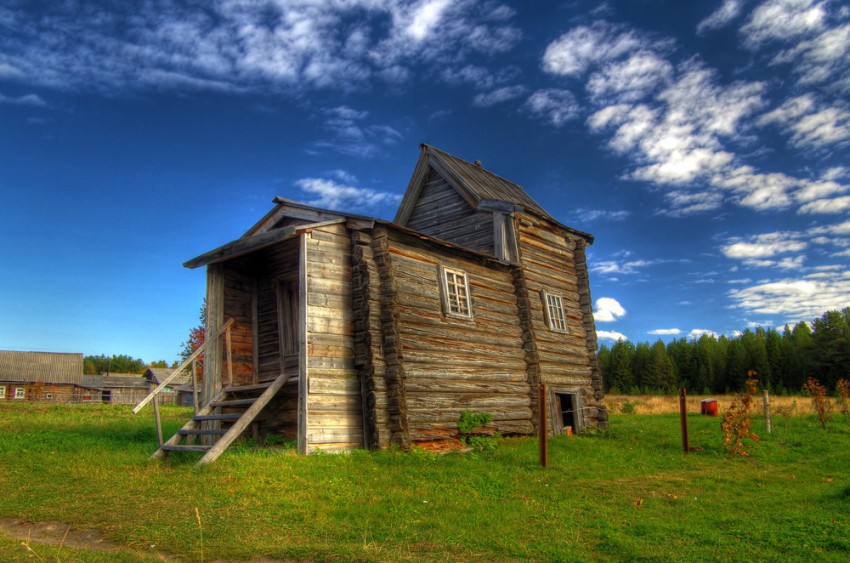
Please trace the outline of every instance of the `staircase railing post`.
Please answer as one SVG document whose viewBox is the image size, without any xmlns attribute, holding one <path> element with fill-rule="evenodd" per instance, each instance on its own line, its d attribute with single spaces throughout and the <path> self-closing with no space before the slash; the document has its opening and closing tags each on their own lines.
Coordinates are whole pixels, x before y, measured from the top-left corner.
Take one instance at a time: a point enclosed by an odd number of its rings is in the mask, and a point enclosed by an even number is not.
<svg viewBox="0 0 850 563">
<path fill-rule="evenodd" d="M 197 377 L 197 367 L 196 362 L 197 361 L 193 360 L 191 366 L 191 372 L 192 370 L 191 378 L 192 382 L 193 404 L 193 412 L 197 415 L 198 409 L 198 400 Z"/>
<path fill-rule="evenodd" d="M 158 444 L 160 448 L 163 444 L 163 438 L 161 422 L 158 404 L 159 402 L 159 397 L 156 397 L 153 401 L 153 405 L 156 425 Z"/>
</svg>

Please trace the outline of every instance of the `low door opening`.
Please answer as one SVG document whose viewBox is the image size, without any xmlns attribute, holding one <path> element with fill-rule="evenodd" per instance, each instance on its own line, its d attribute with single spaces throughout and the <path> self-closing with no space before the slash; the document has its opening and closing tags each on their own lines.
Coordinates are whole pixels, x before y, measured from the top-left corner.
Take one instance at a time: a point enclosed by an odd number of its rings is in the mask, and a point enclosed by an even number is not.
<svg viewBox="0 0 850 563">
<path fill-rule="evenodd" d="M 577 398 L 574 393 L 555 393 L 558 411 L 563 430 L 566 431 L 567 428 L 572 428 L 573 433 L 577 433 L 579 429 L 577 424 L 578 420 L 578 413 Z"/>
</svg>

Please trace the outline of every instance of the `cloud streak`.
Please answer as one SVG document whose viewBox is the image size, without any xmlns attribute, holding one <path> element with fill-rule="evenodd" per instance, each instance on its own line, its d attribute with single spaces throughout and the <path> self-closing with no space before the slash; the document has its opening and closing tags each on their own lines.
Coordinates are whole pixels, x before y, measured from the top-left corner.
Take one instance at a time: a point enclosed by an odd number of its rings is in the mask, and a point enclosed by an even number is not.
<svg viewBox="0 0 850 563">
<path fill-rule="evenodd" d="M 413 68 L 423 65 L 443 69 L 459 67 L 472 55 L 493 56 L 511 49 L 522 35 L 511 23 L 512 10 L 497 4 L 481 5 L 471 0 L 383 0 L 332 0 L 321 4 L 312 0 L 292 0 L 287 2 L 224 0 L 203 6 L 177 0 L 137 0 L 111 5 L 108 10 L 95 4 L 52 3 L 37 14 L 15 6 L 0 7 L 0 18 L 6 31 L 0 37 L 0 78 L 66 91 L 98 91 L 111 94 L 129 91 L 189 89 L 240 92 L 296 92 L 314 88 L 365 89 L 375 82 L 397 83 L 408 79 Z"/>
</svg>

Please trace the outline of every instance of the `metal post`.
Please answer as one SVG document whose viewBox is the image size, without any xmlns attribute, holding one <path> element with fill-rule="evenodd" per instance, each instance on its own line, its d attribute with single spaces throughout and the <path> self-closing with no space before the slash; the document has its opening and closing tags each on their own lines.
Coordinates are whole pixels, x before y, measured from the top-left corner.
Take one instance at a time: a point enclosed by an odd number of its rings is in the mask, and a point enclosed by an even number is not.
<svg viewBox="0 0 850 563">
<path fill-rule="evenodd" d="M 682 447 L 684 452 L 688 453 L 689 449 L 688 438 L 687 415 L 686 394 L 686 390 L 682 387 L 679 391 L 679 404 L 682 439 Z"/>
<path fill-rule="evenodd" d="M 538 426 L 539 458 L 539 462 L 542 467 L 547 467 L 548 463 L 548 430 L 547 399 L 547 385 L 543 384 L 538 384 L 538 415 L 539 413 Z"/>
</svg>

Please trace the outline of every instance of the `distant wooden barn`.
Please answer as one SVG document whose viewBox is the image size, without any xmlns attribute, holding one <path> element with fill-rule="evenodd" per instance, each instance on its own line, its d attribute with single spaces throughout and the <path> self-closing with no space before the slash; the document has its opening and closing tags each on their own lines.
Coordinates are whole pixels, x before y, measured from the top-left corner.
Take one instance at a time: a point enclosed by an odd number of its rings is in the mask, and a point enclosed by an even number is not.
<svg viewBox="0 0 850 563">
<path fill-rule="evenodd" d="M 35 401 L 69 403 L 82 401 L 91 399 L 91 393 L 83 386 L 83 353 L 26 352 L 0 350 L 0 401 Z"/>
<path fill-rule="evenodd" d="M 193 406 L 194 402 L 193 387 L 192 388 L 191 376 L 188 370 L 171 377 L 175 370 L 170 368 L 158 368 L 148 367 L 144 376 L 151 385 L 153 387 L 169 378 L 169 383 L 162 391 L 160 404 L 174 404 L 182 406 Z"/>
<path fill-rule="evenodd" d="M 538 383 L 548 383 L 549 433 L 608 424 L 597 357 L 585 250 L 594 237 L 559 223 L 517 185 L 471 163 L 424 144 L 394 222 L 337 211 L 321 210 L 277 197 L 274 208 L 239 239 L 186 262 L 187 268 L 207 267 L 207 335 L 218 340 L 205 351 L 202 411 L 183 430 L 184 435 L 204 434 L 203 425 L 232 426 L 231 439 L 253 422 L 256 433 L 279 433 L 296 439 L 301 452 L 408 446 L 458 437 L 457 423 L 463 410 L 492 414 L 490 430 L 506 434 L 532 434 L 536 429 Z M 210 449 L 209 445 L 181 446 L 177 435 L 163 449 Z M 229 442 L 229 438 L 206 454 L 213 460 Z"/>
</svg>

